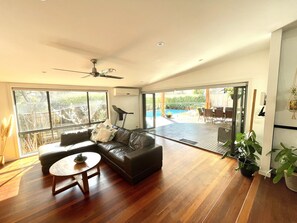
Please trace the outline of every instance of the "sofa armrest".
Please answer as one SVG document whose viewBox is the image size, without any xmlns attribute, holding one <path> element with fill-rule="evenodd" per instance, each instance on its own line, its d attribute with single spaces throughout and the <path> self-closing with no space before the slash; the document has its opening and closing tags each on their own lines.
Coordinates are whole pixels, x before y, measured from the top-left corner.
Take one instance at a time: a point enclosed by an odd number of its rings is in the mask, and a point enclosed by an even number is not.
<svg viewBox="0 0 297 223">
<path fill-rule="evenodd" d="M 162 146 L 155 144 L 155 145 L 141 149 L 135 151 L 127 154 L 124 157 L 124 161 L 125 165 L 130 173 L 130 174 L 134 175 L 146 170 L 146 169 L 158 167 L 162 167 L 163 150 Z"/>
</svg>

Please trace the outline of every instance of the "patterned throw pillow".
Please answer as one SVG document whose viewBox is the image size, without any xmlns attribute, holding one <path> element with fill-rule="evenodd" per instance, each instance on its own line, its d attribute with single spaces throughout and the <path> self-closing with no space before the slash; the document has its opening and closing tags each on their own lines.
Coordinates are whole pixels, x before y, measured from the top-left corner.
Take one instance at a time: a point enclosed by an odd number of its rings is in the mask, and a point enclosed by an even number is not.
<svg viewBox="0 0 297 223">
<path fill-rule="evenodd" d="M 117 130 L 113 128 L 112 129 L 112 125 L 108 119 L 103 123 L 100 123 L 96 126 L 92 132 L 91 136 L 91 140 L 96 142 L 98 141 L 102 142 L 106 142 L 110 141 L 115 137 Z M 106 139 L 106 138 L 108 134 L 108 139 Z"/>
</svg>

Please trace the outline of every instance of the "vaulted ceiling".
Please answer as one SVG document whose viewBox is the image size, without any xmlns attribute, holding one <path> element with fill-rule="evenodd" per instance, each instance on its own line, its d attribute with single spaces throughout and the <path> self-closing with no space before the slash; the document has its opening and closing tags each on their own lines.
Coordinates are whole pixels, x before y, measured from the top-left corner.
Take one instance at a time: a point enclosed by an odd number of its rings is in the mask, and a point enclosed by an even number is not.
<svg viewBox="0 0 297 223">
<path fill-rule="evenodd" d="M 212 0 L 107 0 L 0 0 L 0 82 L 11 82 L 61 84 L 95 86 L 121 86 L 140 87 L 212 62 L 235 52 L 247 49 L 267 48 L 271 32 L 297 20 L 297 0 L 222 0 L 218 1 Z M 81 78 L 84 74 L 58 71 L 51 68 L 57 68 L 88 72 L 92 70 L 91 58 L 96 58 L 100 61 L 97 65 L 98 70 L 111 67 L 117 70 L 113 75 L 124 76 L 122 80 L 89 77 Z"/>
</svg>

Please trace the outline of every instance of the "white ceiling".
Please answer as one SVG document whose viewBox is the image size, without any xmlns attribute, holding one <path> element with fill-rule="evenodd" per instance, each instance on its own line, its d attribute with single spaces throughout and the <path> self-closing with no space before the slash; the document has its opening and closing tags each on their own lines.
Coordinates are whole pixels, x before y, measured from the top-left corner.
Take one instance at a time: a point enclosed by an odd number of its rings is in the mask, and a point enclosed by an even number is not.
<svg viewBox="0 0 297 223">
<path fill-rule="evenodd" d="M 180 0 L 45 0 L 0 0 L 0 81 L 11 82 L 58 84 L 95 86 L 121 86 L 140 87 L 211 62 L 243 49 L 267 46 L 271 32 L 297 20 L 297 0 L 291 0 Z M 89 77 L 82 79 L 80 74 L 57 71 L 51 68 L 68 69 L 87 72 L 91 70 L 90 58 L 96 58 L 100 60 L 97 66 L 98 70 L 113 67 L 118 71 L 112 75 L 124 76 L 122 80 Z M 162 41 L 166 44 L 162 47 L 156 46 L 158 41 Z"/>
</svg>

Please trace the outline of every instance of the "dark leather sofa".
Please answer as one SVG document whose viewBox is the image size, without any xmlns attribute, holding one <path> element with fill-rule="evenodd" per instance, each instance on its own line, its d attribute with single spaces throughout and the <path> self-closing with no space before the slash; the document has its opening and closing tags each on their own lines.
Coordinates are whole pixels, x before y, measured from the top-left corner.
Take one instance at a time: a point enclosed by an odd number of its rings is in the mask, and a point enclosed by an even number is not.
<svg viewBox="0 0 297 223">
<path fill-rule="evenodd" d="M 99 153 L 104 161 L 113 169 L 121 175 L 124 179 L 133 184 L 134 184 L 145 178 L 161 168 L 162 166 L 162 146 L 155 144 L 155 140 L 150 136 L 122 128 L 118 128 L 118 131 L 112 141 L 101 143 L 103 142 L 95 142 L 90 140 L 91 130 L 82 130 L 74 132 L 64 133 L 61 136 L 61 142 L 44 145 L 39 148 L 39 159 L 41 163 L 43 173 L 47 174 L 51 165 L 58 160 L 69 155 L 82 152 L 95 152 Z"/>
</svg>

